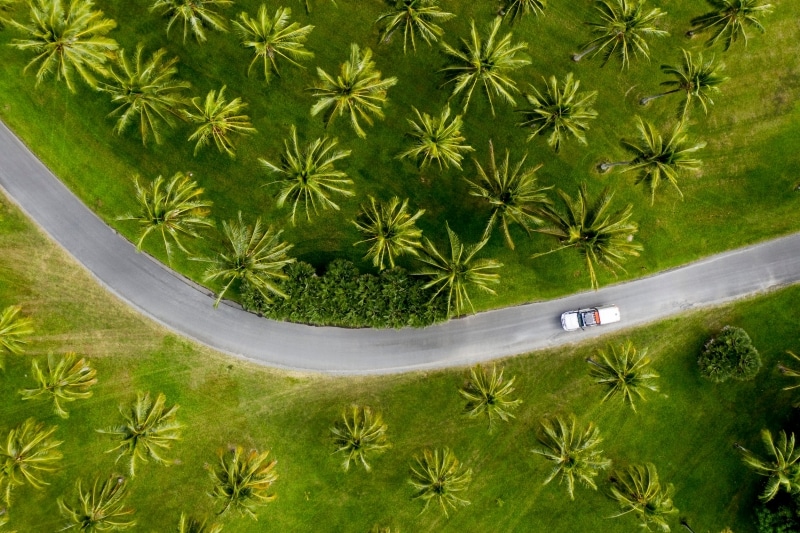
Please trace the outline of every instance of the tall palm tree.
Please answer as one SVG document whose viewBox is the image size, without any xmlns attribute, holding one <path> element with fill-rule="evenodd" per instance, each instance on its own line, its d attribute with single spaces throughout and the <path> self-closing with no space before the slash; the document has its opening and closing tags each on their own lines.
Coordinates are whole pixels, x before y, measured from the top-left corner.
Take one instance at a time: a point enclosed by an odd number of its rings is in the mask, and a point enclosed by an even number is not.
<svg viewBox="0 0 800 533">
<path fill-rule="evenodd" d="M 597 118 L 597 113 L 592 107 L 597 95 L 596 91 L 579 93 L 580 81 L 573 79 L 573 73 L 568 73 L 560 86 L 555 76 L 551 76 L 550 81 L 543 79 L 547 88 L 544 94 L 531 84 L 532 93 L 526 94 L 526 99 L 532 107 L 518 111 L 523 115 L 523 120 L 517 126 L 533 129 L 528 138 L 528 142 L 539 134 L 549 132 L 548 143 L 557 153 L 568 136 L 574 137 L 582 144 L 587 144 L 584 133 L 588 130 L 588 121 Z"/>
<path fill-rule="evenodd" d="M 216 514 L 221 515 L 232 509 L 256 519 L 255 506 L 272 501 L 277 496 L 267 493 L 278 477 L 274 470 L 277 460 L 267 460 L 270 451 L 260 453 L 254 449 L 246 452 L 242 446 L 234 446 L 226 450 L 219 450 L 218 455 L 218 463 L 211 471 L 211 476 L 214 481 L 212 496 L 221 501 L 224 507 Z"/>
<path fill-rule="evenodd" d="M 427 276 L 431 279 L 423 288 L 437 288 L 433 298 L 446 291 L 448 304 L 447 311 L 450 316 L 452 310 L 458 317 L 468 309 L 474 311 L 468 292 L 469 285 L 473 285 L 479 289 L 490 294 L 496 294 L 488 285 L 489 283 L 498 284 L 500 279 L 499 273 L 490 272 L 504 266 L 494 259 L 475 259 L 476 254 L 488 243 L 486 239 L 469 246 L 462 244 L 458 236 L 446 225 L 450 246 L 450 253 L 448 258 L 441 254 L 429 239 L 424 239 L 423 252 L 418 259 L 425 265 L 413 274 Z"/>
<path fill-rule="evenodd" d="M 386 260 L 391 268 L 395 268 L 395 258 L 401 255 L 406 254 L 417 256 L 419 250 L 422 246 L 420 240 L 422 232 L 416 225 L 416 221 L 424 214 L 426 210 L 419 210 L 412 216 L 408 211 L 408 198 L 401 205 L 398 197 L 394 197 L 388 202 L 377 203 L 374 197 L 370 196 L 370 206 L 362 206 L 358 217 L 353 222 L 356 227 L 366 238 L 354 245 L 365 243 L 371 245 L 364 258 L 372 259 L 373 265 L 380 270 L 386 269 Z"/>
<path fill-rule="evenodd" d="M 512 93 L 519 92 L 514 81 L 510 78 L 510 73 L 529 64 L 530 60 L 523 58 L 519 54 L 528 47 L 526 42 L 512 43 L 512 34 L 509 33 L 499 39 L 497 35 L 502 21 L 497 17 L 490 27 L 488 34 L 484 39 L 479 34 L 474 21 L 471 21 L 470 39 L 461 39 L 461 45 L 458 50 L 443 42 L 444 53 L 451 57 L 451 63 L 442 70 L 447 79 L 445 85 L 453 83 L 454 87 L 451 98 L 461 95 L 464 103 L 463 111 L 467 111 L 474 89 L 480 84 L 484 88 L 494 117 L 493 94 L 512 105 L 516 105 Z"/>
<path fill-rule="evenodd" d="M 507 18 L 512 25 L 517 19 L 529 14 L 533 14 L 537 16 L 542 15 L 546 6 L 545 0 L 505 0 L 502 14 L 503 18 Z"/>
<path fill-rule="evenodd" d="M 769 4 L 764 4 L 762 0 L 705 0 L 711 6 L 712 11 L 691 20 L 692 26 L 689 35 L 708 31 L 712 33 L 705 45 L 711 47 L 721 40 L 725 42 L 723 50 L 727 51 L 741 36 L 747 46 L 748 38 L 746 28 L 751 27 L 763 34 L 765 30 L 758 17 L 771 12 L 773 6 Z"/>
<path fill-rule="evenodd" d="M 4 353 L 18 354 L 23 351 L 23 346 L 28 343 L 27 338 L 33 333 L 32 320 L 30 317 L 24 317 L 20 315 L 21 306 L 15 305 L 11 305 L 3 309 L 0 313 L 0 369 L 4 369 Z"/>
<path fill-rule="evenodd" d="M 490 432 L 498 419 L 506 422 L 515 416 L 510 412 L 519 407 L 523 400 L 513 399 L 509 396 L 515 391 L 514 386 L 515 376 L 504 382 L 502 368 L 498 375 L 496 366 L 493 365 L 490 372 L 485 368 L 479 365 L 470 369 L 470 377 L 466 384 L 458 391 L 467 401 L 465 409 L 467 415 L 472 418 L 484 416 L 488 419 L 488 425 Z"/>
<path fill-rule="evenodd" d="M 367 456 L 373 454 L 382 452 L 391 447 L 386 434 L 388 426 L 384 423 L 380 412 L 373 412 L 371 408 L 353 405 L 350 410 L 344 412 L 340 421 L 330 428 L 331 435 L 337 448 L 335 452 L 346 454 L 342 465 L 345 471 L 349 470 L 351 461 L 356 461 L 361 463 L 368 472 L 371 468 L 367 461 Z"/>
<path fill-rule="evenodd" d="M 772 500 L 777 494 L 780 489 L 784 489 L 787 493 L 794 494 L 800 491 L 800 450 L 795 449 L 795 433 L 790 433 L 788 437 L 785 431 L 781 430 L 778 435 L 777 443 L 768 429 L 762 429 L 761 434 L 763 443 L 769 454 L 769 459 L 762 459 L 740 445 L 734 445 L 742 452 L 744 462 L 758 474 L 768 478 L 766 486 L 759 498 L 764 502 Z"/>
<path fill-rule="evenodd" d="M 579 428 L 575 416 L 571 415 L 567 420 L 559 416 L 551 418 L 546 418 L 541 421 L 541 430 L 538 435 L 538 439 L 543 447 L 530 450 L 535 454 L 539 455 L 554 463 L 553 469 L 543 484 L 547 484 L 557 477 L 566 484 L 570 498 L 574 500 L 574 488 L 576 480 L 587 487 L 597 490 L 596 484 L 593 479 L 602 470 L 610 466 L 611 461 L 603 457 L 602 450 L 596 449 L 602 441 L 598 429 L 591 422 L 585 428 Z"/>
<path fill-rule="evenodd" d="M 609 352 L 598 350 L 599 361 L 591 357 L 585 359 L 590 365 L 590 374 L 597 384 L 605 386 L 609 389 L 603 398 L 603 402 L 614 396 L 619 395 L 624 403 L 628 403 L 635 412 L 634 396 L 644 399 L 644 389 L 659 391 L 654 379 L 660 377 L 657 373 L 649 369 L 650 359 L 646 357 L 647 348 L 638 352 L 631 342 L 627 341 L 620 346 L 619 351 L 612 345 L 609 346 Z"/>
<path fill-rule="evenodd" d="M 394 33 L 402 28 L 403 34 L 403 50 L 405 55 L 407 48 L 407 43 L 411 42 L 413 49 L 416 53 L 416 41 L 417 35 L 430 45 L 444 35 L 444 30 L 437 24 L 454 18 L 455 14 L 444 11 L 432 0 L 388 0 L 393 9 L 380 15 L 374 23 L 383 25 L 380 38 L 382 43 L 389 43 Z"/>
<path fill-rule="evenodd" d="M 57 361 L 52 354 L 48 355 L 47 367 L 46 371 L 41 368 L 35 359 L 32 363 L 31 374 L 37 382 L 37 388 L 31 389 L 25 389 L 20 391 L 23 400 L 37 399 L 41 397 L 53 400 L 55 413 L 62 418 L 68 418 L 68 413 L 62 406 L 62 402 L 70 402 L 91 397 L 93 393 L 89 389 L 97 383 L 96 370 L 89 365 L 85 358 L 80 358 L 74 353 L 67 353 Z"/>
<path fill-rule="evenodd" d="M 603 51 L 603 67 L 614 54 L 621 59 L 623 69 L 629 67 L 631 55 L 639 55 L 649 60 L 649 49 L 646 38 L 667 36 L 668 32 L 658 29 L 655 24 L 667 14 L 657 7 L 646 12 L 644 5 L 646 0 L 598 0 L 596 6 L 600 20 L 596 22 L 587 22 L 596 37 L 582 46 L 582 52 L 573 55 L 573 61 L 579 61 L 586 55 L 591 53 L 593 57 Z"/>
<path fill-rule="evenodd" d="M 296 260 L 286 254 L 293 246 L 279 240 L 283 230 L 275 231 L 270 226 L 265 232 L 258 217 L 252 227 L 245 224 L 240 211 L 237 220 L 223 222 L 224 249 L 212 258 L 195 258 L 210 264 L 205 273 L 205 282 L 220 279 L 226 283 L 216 299 L 214 306 L 217 307 L 224 295 L 235 281 L 245 281 L 260 293 L 266 301 L 272 301 L 268 293 L 286 297 L 276 284 L 274 280 L 285 279 L 284 268 Z"/>
<path fill-rule="evenodd" d="M 513 250 L 515 246 L 509 230 L 509 225 L 515 223 L 519 225 L 530 235 L 531 225 L 539 225 L 543 223 L 541 216 L 543 207 L 553 204 L 545 192 L 553 187 L 540 187 L 536 178 L 536 172 L 542 165 L 524 168 L 527 153 L 513 167 L 510 163 L 510 154 L 507 149 L 505 157 L 499 168 L 497 165 L 491 139 L 489 145 L 490 158 L 488 168 L 484 169 L 477 160 L 473 160 L 480 179 L 474 180 L 465 180 L 471 185 L 470 194 L 484 199 L 491 205 L 492 211 L 482 238 L 488 239 L 499 220 L 507 246 Z"/>
<path fill-rule="evenodd" d="M 219 7 L 226 7 L 233 4 L 233 0 L 155 0 L 149 11 L 161 10 L 163 16 L 170 17 L 167 26 L 167 34 L 176 22 L 183 22 L 183 41 L 184 43 L 190 30 L 198 42 L 203 42 L 207 41 L 206 28 L 226 32 L 227 28 L 226 18 L 212 9 Z"/>
<path fill-rule="evenodd" d="M 412 146 L 400 154 L 399 158 L 408 158 L 418 160 L 420 168 L 424 168 L 434 160 L 442 167 L 449 168 L 450 164 L 461 170 L 462 153 L 474 151 L 472 147 L 464 144 L 465 139 L 460 132 L 463 124 L 461 115 L 457 115 L 450 121 L 450 106 L 445 106 L 439 117 L 433 117 L 425 113 L 421 114 L 415 107 L 413 108 L 418 121 L 407 119 L 413 130 L 408 135 L 412 140 Z"/>
<path fill-rule="evenodd" d="M 115 21 L 105 17 L 102 11 L 93 11 L 94 3 L 90 0 L 70 0 L 65 7 L 63 0 L 30 0 L 30 25 L 25 25 L 10 19 L 10 24 L 27 34 L 28 38 L 11 40 L 11 46 L 21 50 L 34 52 L 35 56 L 25 67 L 25 71 L 38 64 L 36 75 L 37 85 L 54 71 L 58 82 L 63 79 L 70 91 L 75 92 L 74 77 L 76 72 L 90 87 L 97 87 L 96 73 L 105 76 L 109 73 L 104 65 L 118 46 L 116 41 L 105 36 L 117 26 Z"/>
<path fill-rule="evenodd" d="M 313 58 L 314 54 L 305 48 L 305 43 L 314 26 L 310 25 L 303 26 L 297 22 L 290 23 L 290 17 L 292 12 L 290 8 L 278 8 L 272 17 L 268 14 L 266 4 L 262 4 L 255 18 L 251 18 L 246 12 L 240 13 L 238 21 L 234 21 L 234 28 L 243 40 L 243 46 L 253 49 L 254 57 L 248 68 L 248 75 L 254 66 L 259 62 L 263 62 L 263 73 L 266 81 L 270 82 L 272 72 L 280 76 L 276 59 L 281 58 L 294 65 L 303 68 L 297 61 Z"/>
<path fill-rule="evenodd" d="M 189 253 L 181 241 L 185 237 L 199 237 L 198 230 L 214 225 L 207 217 L 212 202 L 200 199 L 204 189 L 197 186 L 196 182 L 182 172 L 177 172 L 167 183 L 162 176 L 158 176 L 154 181 L 147 185 L 140 184 L 138 175 L 134 180 L 139 211 L 134 214 L 128 214 L 118 218 L 118 220 L 135 220 L 140 227 L 140 233 L 136 244 L 137 250 L 141 251 L 145 239 L 151 234 L 159 234 L 166 250 L 168 261 L 171 265 L 172 253 L 172 241 L 180 250 Z"/>
<path fill-rule="evenodd" d="M 623 511 L 614 518 L 633 512 L 641 520 L 642 526 L 648 529 L 652 525 L 664 531 L 669 531 L 668 519 L 670 515 L 678 513 L 678 509 L 674 507 L 672 500 L 674 492 L 674 485 L 668 484 L 662 488 L 655 466 L 651 462 L 644 465 L 634 464 L 612 474 L 610 491 L 611 497 L 619 503 Z"/>
<path fill-rule="evenodd" d="M 0 485 L 5 503 L 10 506 L 12 488 L 28 484 L 36 489 L 40 489 L 49 484 L 41 476 L 60 470 L 58 464 L 64 455 L 56 449 L 63 443 L 51 438 L 58 427 L 48 427 L 32 418 L 27 420 L 9 431 L 4 439 L 0 440 Z"/>
<path fill-rule="evenodd" d="M 173 79 L 177 71 L 178 56 L 165 61 L 166 49 L 159 49 L 146 62 L 142 56 L 144 48 L 141 44 L 137 46 L 133 64 L 127 58 L 123 49 L 117 55 L 116 62 L 119 72 L 112 67 L 109 71 L 109 82 L 100 84 L 99 89 L 111 95 L 111 102 L 117 106 L 108 116 L 119 116 L 114 131 L 120 135 L 132 123 L 138 121 L 143 144 L 147 144 L 148 138 L 151 134 L 157 143 L 161 142 L 160 128 L 163 122 L 171 127 L 175 125 L 172 117 L 181 117 L 181 111 L 188 101 L 181 93 L 190 87 L 190 83 Z"/>
<path fill-rule="evenodd" d="M 387 101 L 387 90 L 398 82 L 396 76 L 381 80 L 381 73 L 375 69 L 375 64 L 372 60 L 372 52 L 368 47 L 362 51 L 354 42 L 351 46 L 350 59 L 341 64 L 339 75 L 334 78 L 319 67 L 316 69 L 320 82 L 309 89 L 318 100 L 311 109 L 311 115 L 315 116 L 323 112 L 326 128 L 336 117 L 348 113 L 353 128 L 359 137 L 366 138 L 366 133 L 358 120 L 364 120 L 367 124 L 372 125 L 372 115 L 383 119 L 382 105 Z"/>
<path fill-rule="evenodd" d="M 561 190 L 556 191 L 566 208 L 565 215 L 551 207 L 544 210 L 544 217 L 552 226 L 534 230 L 558 238 L 562 246 L 548 253 L 574 247 L 584 256 L 592 285 L 595 290 L 599 287 L 594 266 L 601 265 L 613 273 L 617 269 L 625 270 L 620 263 L 628 256 L 638 256 L 643 246 L 633 242 L 633 236 L 638 230 L 637 224 L 629 221 L 632 213 L 632 204 L 616 212 L 610 212 L 613 195 L 606 189 L 593 201 L 589 199 L 586 184 L 582 182 L 578 197 L 574 200 Z M 534 258 L 545 254 L 536 254 Z"/>
<path fill-rule="evenodd" d="M 425 503 L 423 511 L 427 509 L 431 501 L 438 503 L 445 515 L 448 516 L 448 508 L 454 509 L 458 506 L 468 506 L 470 502 L 457 495 L 467 490 L 472 478 L 472 469 L 463 470 L 463 466 L 450 449 L 446 448 L 432 450 L 424 449 L 422 456 L 415 456 L 415 463 L 411 467 L 411 484 L 417 491 L 413 498 L 421 498 Z"/>
<path fill-rule="evenodd" d="M 202 521 L 187 517 L 184 513 L 181 513 L 180 521 L 178 526 L 177 533 L 221 533 L 223 528 L 222 524 L 207 524 L 206 521 Z"/>
<path fill-rule="evenodd" d="M 223 86 L 219 91 L 211 90 L 202 102 L 200 97 L 192 98 L 191 102 L 196 111 L 186 111 L 186 118 L 190 121 L 200 125 L 190 137 L 189 141 L 197 141 L 194 152 L 195 156 L 202 147 L 209 145 L 213 141 L 220 152 L 226 152 L 231 158 L 235 156 L 233 145 L 229 137 L 232 133 L 244 134 L 255 133 L 256 129 L 252 125 L 248 116 L 240 113 L 248 106 L 238 97 L 229 102 L 223 97 L 227 86 Z"/>
<path fill-rule="evenodd" d="M 68 531 L 72 530 L 89 533 L 122 530 L 127 529 L 135 525 L 136 521 L 131 519 L 134 510 L 125 506 L 124 500 L 127 495 L 127 481 L 123 477 L 112 475 L 100 483 L 102 479 L 96 478 L 91 490 L 83 488 L 81 480 L 77 480 L 77 503 L 68 503 L 62 496 L 57 502 L 62 515 L 68 520 L 67 525 L 59 531 Z"/>
<path fill-rule="evenodd" d="M 137 392 L 137 398 L 132 404 L 118 408 L 124 420 L 121 424 L 97 432 L 110 435 L 119 443 L 107 452 L 111 453 L 119 450 L 118 461 L 124 457 L 128 457 L 130 477 L 135 477 L 136 460 L 147 462 L 149 457 L 159 464 L 168 465 L 167 460 L 162 456 L 163 452 L 170 449 L 173 442 L 180 439 L 180 431 L 183 426 L 176 420 L 176 413 L 180 406 L 166 407 L 166 396 L 162 393 L 158 393 L 154 402 L 148 393 Z"/>
</svg>

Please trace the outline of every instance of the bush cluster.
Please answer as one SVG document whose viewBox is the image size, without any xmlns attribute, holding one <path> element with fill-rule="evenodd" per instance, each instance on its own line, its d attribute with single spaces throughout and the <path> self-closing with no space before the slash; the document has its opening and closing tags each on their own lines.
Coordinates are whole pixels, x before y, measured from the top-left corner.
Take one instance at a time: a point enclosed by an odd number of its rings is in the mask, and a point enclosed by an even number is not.
<svg viewBox="0 0 800 533">
<path fill-rule="evenodd" d="M 720 333 L 707 341 L 698 360 L 701 374 L 712 381 L 719 383 L 731 378 L 743 381 L 750 380 L 754 378 L 762 366 L 761 359 L 748 334 L 741 328 L 725 326 Z"/>
</svg>

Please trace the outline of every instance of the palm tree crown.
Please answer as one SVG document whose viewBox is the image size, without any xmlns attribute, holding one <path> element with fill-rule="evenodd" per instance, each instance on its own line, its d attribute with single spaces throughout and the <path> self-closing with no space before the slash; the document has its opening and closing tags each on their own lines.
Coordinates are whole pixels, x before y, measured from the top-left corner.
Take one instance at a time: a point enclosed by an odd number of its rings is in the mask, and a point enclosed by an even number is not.
<svg viewBox="0 0 800 533">
<path fill-rule="evenodd" d="M 732 44 L 742 37 L 746 46 L 748 39 L 746 28 L 751 27 L 763 34 L 765 30 L 757 17 L 772 12 L 772 4 L 763 4 L 761 0 L 705 0 L 714 10 L 691 20 L 692 26 L 691 34 L 708 31 L 712 33 L 705 45 L 711 47 L 721 40 L 725 42 L 724 51 L 728 50 Z"/>
<path fill-rule="evenodd" d="M 545 0 L 505 0 L 502 17 L 508 19 L 512 25 L 516 20 L 518 18 L 531 13 L 537 16 L 542 15 L 546 6 Z"/>
<path fill-rule="evenodd" d="M 416 221 L 424 214 L 425 210 L 419 210 L 412 216 L 408 211 L 408 198 L 401 205 L 398 197 L 394 197 L 388 202 L 377 203 L 374 197 L 370 196 L 370 205 L 362 207 L 357 219 L 353 221 L 356 227 L 366 238 L 354 244 L 371 244 L 364 259 L 371 258 L 374 266 L 382 270 L 386 267 L 386 260 L 391 268 L 395 268 L 395 258 L 401 255 L 406 254 L 417 256 L 419 250 L 422 246 L 420 240 L 422 232 L 416 225 Z"/>
<path fill-rule="evenodd" d="M 386 434 L 388 427 L 383 421 L 381 413 L 372 411 L 370 407 L 361 407 L 353 405 L 350 410 L 343 413 L 342 420 L 330 428 L 331 435 L 337 448 L 335 453 L 342 453 L 346 455 L 342 465 L 345 471 L 349 470 L 351 461 L 358 461 L 363 465 L 366 471 L 370 472 L 371 468 L 366 459 L 368 455 L 382 452 L 391 447 L 388 441 Z"/>
<path fill-rule="evenodd" d="M 79 359 L 75 353 L 67 353 L 57 361 L 53 355 L 49 353 L 46 373 L 34 359 L 31 372 L 39 387 L 33 389 L 20 390 L 23 400 L 36 399 L 42 397 L 51 398 L 54 403 L 54 410 L 61 418 L 68 418 L 68 412 L 61 406 L 62 402 L 70 402 L 79 399 L 86 399 L 92 396 L 91 387 L 97 383 L 96 370 L 90 366 L 84 358 Z"/>
<path fill-rule="evenodd" d="M 210 144 L 212 139 L 219 151 L 234 157 L 234 148 L 229 137 L 232 133 L 244 134 L 255 133 L 256 129 L 252 127 L 249 117 L 241 113 L 248 106 L 240 98 L 236 98 L 229 102 L 223 97 L 227 86 L 223 86 L 219 91 L 211 90 L 202 102 L 200 97 L 194 97 L 191 102 L 197 112 L 190 111 L 186 112 L 186 118 L 191 121 L 200 125 L 194 133 L 189 137 L 189 141 L 197 141 L 194 152 L 195 156 L 201 148 Z"/>
<path fill-rule="evenodd" d="M 490 372 L 479 365 L 470 369 L 470 377 L 465 386 L 459 389 L 461 396 L 467 400 L 465 411 L 469 417 L 487 416 L 489 429 L 492 430 L 497 420 L 507 421 L 515 416 L 510 412 L 519 407 L 523 400 L 513 399 L 509 396 L 515 391 L 514 386 L 515 376 L 505 382 L 503 376 L 503 369 L 498 373 L 494 364 Z"/>
<path fill-rule="evenodd" d="M 167 27 L 167 34 L 176 22 L 183 21 L 183 41 L 184 43 L 190 30 L 198 42 L 203 42 L 207 40 L 206 33 L 206 28 L 222 31 L 227 31 L 226 18 L 211 9 L 215 7 L 225 7 L 233 4 L 233 0 L 155 0 L 150 9 L 151 11 L 162 10 L 162 15 L 170 17 Z"/>
<path fill-rule="evenodd" d="M 56 449 L 62 442 L 51 438 L 57 427 L 46 428 L 44 424 L 30 418 L 10 431 L 0 443 L 0 485 L 6 505 L 10 504 L 11 492 L 14 487 L 29 484 L 34 488 L 39 489 L 48 484 L 40 475 L 55 472 L 60 468 L 56 465 L 64 456 Z"/>
<path fill-rule="evenodd" d="M 180 521 L 178 526 L 177 533 L 221 533 L 223 526 L 220 524 L 207 524 L 206 521 L 202 521 L 188 517 L 183 513 L 181 513 Z"/>
<path fill-rule="evenodd" d="M 127 481 L 123 477 L 112 475 L 100 484 L 100 478 L 96 479 L 91 490 L 84 491 L 81 480 L 77 480 L 77 503 L 73 505 L 66 502 L 64 498 L 59 498 L 57 503 L 62 514 L 68 521 L 68 525 L 60 531 L 74 530 L 88 533 L 123 530 L 133 526 L 137 523 L 129 518 L 135 511 L 125 506 L 124 499 L 127 494 Z"/>
<path fill-rule="evenodd" d="M 633 464 L 622 470 L 614 472 L 611 477 L 611 497 L 619 503 L 623 510 L 617 517 L 632 512 L 637 515 L 646 529 L 653 525 L 666 532 L 671 531 L 667 522 L 669 515 L 678 513 L 678 509 L 673 506 L 672 497 L 675 491 L 672 484 L 668 484 L 662 489 L 655 466 L 651 462 L 645 465 Z"/>
<path fill-rule="evenodd" d="M 23 349 L 23 345 L 27 344 L 26 338 L 33 333 L 32 322 L 32 318 L 20 316 L 21 307 L 16 305 L 12 305 L 3 309 L 0 313 L 0 356 L 2 351 L 6 351 L 13 354 L 17 354 L 21 353 Z"/>
<path fill-rule="evenodd" d="M 467 490 L 472 478 L 472 469 L 463 470 L 460 462 L 449 448 L 432 450 L 424 449 L 422 456 L 415 457 L 415 465 L 411 465 L 411 484 L 417 491 L 413 498 L 422 498 L 425 503 L 423 511 L 427 509 L 432 500 L 438 503 L 445 515 L 448 516 L 448 508 L 455 509 L 457 505 L 467 506 L 470 502 L 458 496 L 458 494 Z"/>
<path fill-rule="evenodd" d="M 215 484 L 211 495 L 222 502 L 225 506 L 217 513 L 221 515 L 232 509 L 256 519 L 255 506 L 272 501 L 277 496 L 267 493 L 279 476 L 274 471 L 277 460 L 267 460 L 270 451 L 260 453 L 254 449 L 246 452 L 242 446 L 234 446 L 226 450 L 219 450 L 218 455 L 219 462 L 211 471 L 211 476 Z"/>
<path fill-rule="evenodd" d="M 795 448 L 795 434 L 790 432 L 789 437 L 783 429 L 779 432 L 777 442 L 769 430 L 765 429 L 761 433 L 762 440 L 771 457 L 767 459 L 762 459 L 738 444 L 735 446 L 742 452 L 744 462 L 758 474 L 768 478 L 766 487 L 759 498 L 764 502 L 769 501 L 775 497 L 781 488 L 792 495 L 800 492 L 800 450 Z"/>
<path fill-rule="evenodd" d="M 590 375 L 594 378 L 596 383 L 607 387 L 608 391 L 603 398 L 603 402 L 614 396 L 619 395 L 624 403 L 628 403 L 635 412 L 634 395 L 644 400 L 644 389 L 659 391 L 654 380 L 660 376 L 648 368 L 651 359 L 646 357 L 647 349 L 638 352 L 630 341 L 621 345 L 619 351 L 612 345 L 609 352 L 598 350 L 599 362 L 590 356 L 586 361 L 590 364 Z"/>
<path fill-rule="evenodd" d="M 415 108 L 413 109 L 419 121 L 408 120 L 413 130 L 407 135 L 413 140 L 413 144 L 410 148 L 399 155 L 400 158 L 410 158 L 419 160 L 420 168 L 424 168 L 434 160 L 442 167 L 449 168 L 450 164 L 461 170 L 462 153 L 474 151 L 472 147 L 464 144 L 465 139 L 460 132 L 463 125 L 461 114 L 450 119 L 450 107 L 446 106 L 442 111 L 439 117 L 432 117 L 426 113 L 422 114 Z"/>
<path fill-rule="evenodd" d="M 381 41 L 385 43 L 389 42 L 393 34 L 402 28 L 403 32 L 403 50 L 406 54 L 408 41 L 411 42 L 413 50 L 416 51 L 416 36 L 421 37 L 429 46 L 443 36 L 444 31 L 437 23 L 452 19 L 456 15 L 444 11 L 432 0 L 390 0 L 392 4 L 392 10 L 384 13 L 376 19 L 376 24 L 382 24 Z"/>
</svg>

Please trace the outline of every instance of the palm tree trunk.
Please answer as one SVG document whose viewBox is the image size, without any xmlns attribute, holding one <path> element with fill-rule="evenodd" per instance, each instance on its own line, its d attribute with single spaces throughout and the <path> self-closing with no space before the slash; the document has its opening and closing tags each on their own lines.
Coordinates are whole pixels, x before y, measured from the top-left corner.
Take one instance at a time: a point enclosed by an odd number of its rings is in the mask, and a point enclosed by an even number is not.
<svg viewBox="0 0 800 533">
<path fill-rule="evenodd" d="M 686 528 L 689 532 L 694 533 L 695 533 L 688 523 L 687 519 L 685 518 L 681 518 L 680 521 L 680 525 L 681 525 Z"/>
<path fill-rule="evenodd" d="M 598 165 L 598 170 L 602 173 L 604 173 L 616 166 L 624 166 L 629 165 L 633 163 L 633 161 L 621 161 L 619 162 L 605 162 Z"/>
<path fill-rule="evenodd" d="M 678 92 L 682 89 L 678 88 L 673 90 L 642 98 L 639 103 L 644 106 L 648 104 L 651 101 L 658 98 L 671 94 Z"/>
<path fill-rule="evenodd" d="M 582 52 L 573 54 L 571 59 L 575 62 L 578 62 L 582 60 L 584 56 L 585 56 L 590 53 L 596 51 L 599 46 L 599 44 L 598 44 L 588 48 Z"/>
</svg>

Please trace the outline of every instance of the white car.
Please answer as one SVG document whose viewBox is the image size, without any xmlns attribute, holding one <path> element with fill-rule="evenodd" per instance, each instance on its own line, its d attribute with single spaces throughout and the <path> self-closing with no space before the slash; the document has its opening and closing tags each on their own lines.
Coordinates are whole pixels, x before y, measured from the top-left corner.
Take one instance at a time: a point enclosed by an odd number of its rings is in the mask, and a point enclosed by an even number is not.
<svg viewBox="0 0 800 533">
<path fill-rule="evenodd" d="M 573 311 L 568 311 L 561 314 L 561 322 L 562 326 L 565 331 L 571 331 L 599 325 L 603 325 L 620 321 L 620 312 L 618 307 L 613 305 L 589 308 Z"/>
</svg>

